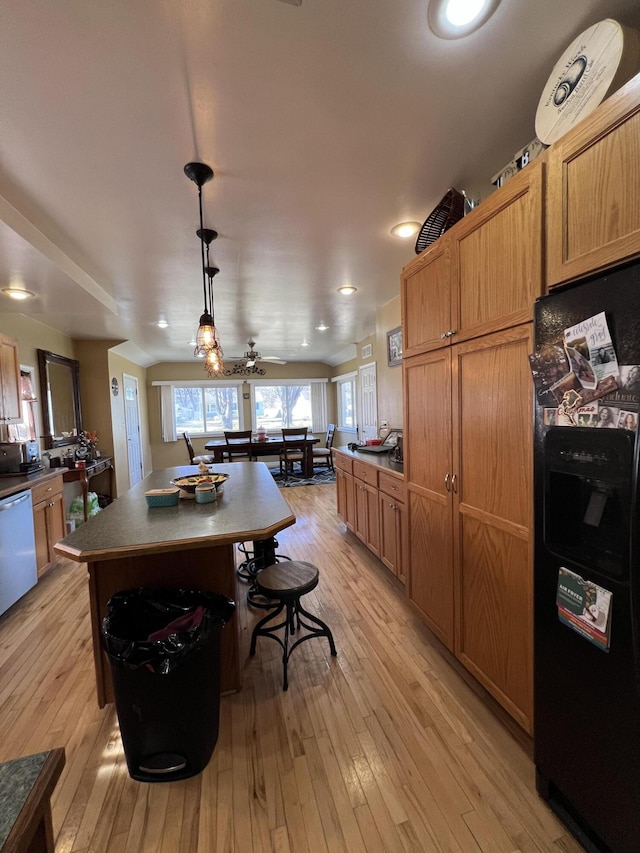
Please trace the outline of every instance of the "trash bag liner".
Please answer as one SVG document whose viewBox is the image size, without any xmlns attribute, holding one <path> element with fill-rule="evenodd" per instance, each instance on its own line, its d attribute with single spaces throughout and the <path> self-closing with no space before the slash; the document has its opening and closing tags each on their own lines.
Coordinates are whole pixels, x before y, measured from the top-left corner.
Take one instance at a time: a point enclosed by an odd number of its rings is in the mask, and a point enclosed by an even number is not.
<svg viewBox="0 0 640 853">
<path fill-rule="evenodd" d="M 135 780 L 147 782 L 174 781 L 196 775 L 207 766 L 217 741 L 219 721 L 221 650 L 221 630 L 234 613 L 235 603 L 222 595 L 194 590 L 134 589 L 114 594 L 107 605 L 107 614 L 103 621 L 101 640 L 110 664 L 118 720 L 129 774 Z"/>
<path fill-rule="evenodd" d="M 234 602 L 220 594 L 192 590 L 134 589 L 116 593 L 109 599 L 107 614 L 104 619 L 101 636 L 105 650 L 116 664 L 137 668 L 141 667 L 161 675 L 167 675 L 201 644 L 206 642 L 213 631 L 219 631 L 231 617 L 235 609 Z M 148 639 L 153 633 L 165 632 L 169 625 L 195 612 L 204 607 L 205 613 L 199 624 L 182 627 L 160 640 Z"/>
</svg>

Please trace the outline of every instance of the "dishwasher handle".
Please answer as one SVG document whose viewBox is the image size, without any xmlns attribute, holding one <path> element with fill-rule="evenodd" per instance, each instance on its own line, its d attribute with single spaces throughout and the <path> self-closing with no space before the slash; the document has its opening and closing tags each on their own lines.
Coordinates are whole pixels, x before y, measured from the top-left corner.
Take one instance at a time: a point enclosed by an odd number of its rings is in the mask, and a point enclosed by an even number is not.
<svg viewBox="0 0 640 853">
<path fill-rule="evenodd" d="M 28 491 L 21 494 L 16 498 L 14 500 L 5 502 L 0 504 L 0 512 L 10 509 L 30 498 L 30 492 Z"/>
</svg>

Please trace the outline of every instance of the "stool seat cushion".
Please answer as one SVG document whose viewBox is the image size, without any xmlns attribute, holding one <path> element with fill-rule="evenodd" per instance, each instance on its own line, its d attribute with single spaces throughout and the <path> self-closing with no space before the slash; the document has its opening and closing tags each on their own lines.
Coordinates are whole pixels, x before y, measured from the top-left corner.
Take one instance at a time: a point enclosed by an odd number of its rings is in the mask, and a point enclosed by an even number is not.
<svg viewBox="0 0 640 853">
<path fill-rule="evenodd" d="M 268 567 L 259 573 L 256 580 L 256 584 L 261 594 L 274 598 L 283 598 L 291 596 L 299 597 L 312 589 L 318 584 L 319 573 L 317 567 L 307 562 L 299 561 L 285 561 Z"/>
</svg>

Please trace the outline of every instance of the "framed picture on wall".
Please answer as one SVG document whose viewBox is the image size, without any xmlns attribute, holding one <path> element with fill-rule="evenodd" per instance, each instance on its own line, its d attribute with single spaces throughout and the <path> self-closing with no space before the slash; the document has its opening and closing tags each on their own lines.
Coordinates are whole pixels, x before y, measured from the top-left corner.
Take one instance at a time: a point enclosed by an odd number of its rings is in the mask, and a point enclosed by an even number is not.
<svg viewBox="0 0 640 853">
<path fill-rule="evenodd" d="M 387 332 L 387 362 L 389 367 L 401 365 L 402 361 L 402 328 L 399 326 Z"/>
</svg>

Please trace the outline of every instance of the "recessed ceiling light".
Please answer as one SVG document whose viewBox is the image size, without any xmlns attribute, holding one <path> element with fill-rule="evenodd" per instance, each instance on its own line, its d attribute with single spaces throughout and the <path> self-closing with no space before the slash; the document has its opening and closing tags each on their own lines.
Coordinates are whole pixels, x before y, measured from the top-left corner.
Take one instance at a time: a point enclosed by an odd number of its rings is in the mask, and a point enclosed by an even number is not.
<svg viewBox="0 0 640 853">
<path fill-rule="evenodd" d="M 406 221 L 408 222 L 403 222 L 396 225 L 390 230 L 392 236 L 403 238 L 408 238 L 416 234 L 421 227 L 421 223 L 413 221 Z"/>
<path fill-rule="evenodd" d="M 303 347 L 307 347 L 309 346 L 309 342 L 305 340 L 304 339 L 301 343 L 302 348 Z"/>
<path fill-rule="evenodd" d="M 337 289 L 337 292 L 343 295 L 347 296 L 351 295 L 357 291 L 357 288 L 351 285 L 345 285 Z"/>
<path fill-rule="evenodd" d="M 158 321 L 157 321 L 156 325 L 160 328 L 166 328 L 170 325 L 169 324 L 166 320 L 162 319 Z"/>
<path fill-rule="evenodd" d="M 4 288 L 0 291 L 7 296 L 15 300 L 26 300 L 35 297 L 35 293 L 25 289 L 12 286 Z"/>
<path fill-rule="evenodd" d="M 328 330 L 329 327 L 323 323 L 322 323 L 314 328 L 317 330 L 322 332 Z"/>
<path fill-rule="evenodd" d="M 429 25 L 433 32 L 441 38 L 450 39 L 457 39 L 465 36 L 480 28 L 491 16 L 499 4 L 500 0 L 431 0 L 428 12 Z"/>
</svg>

